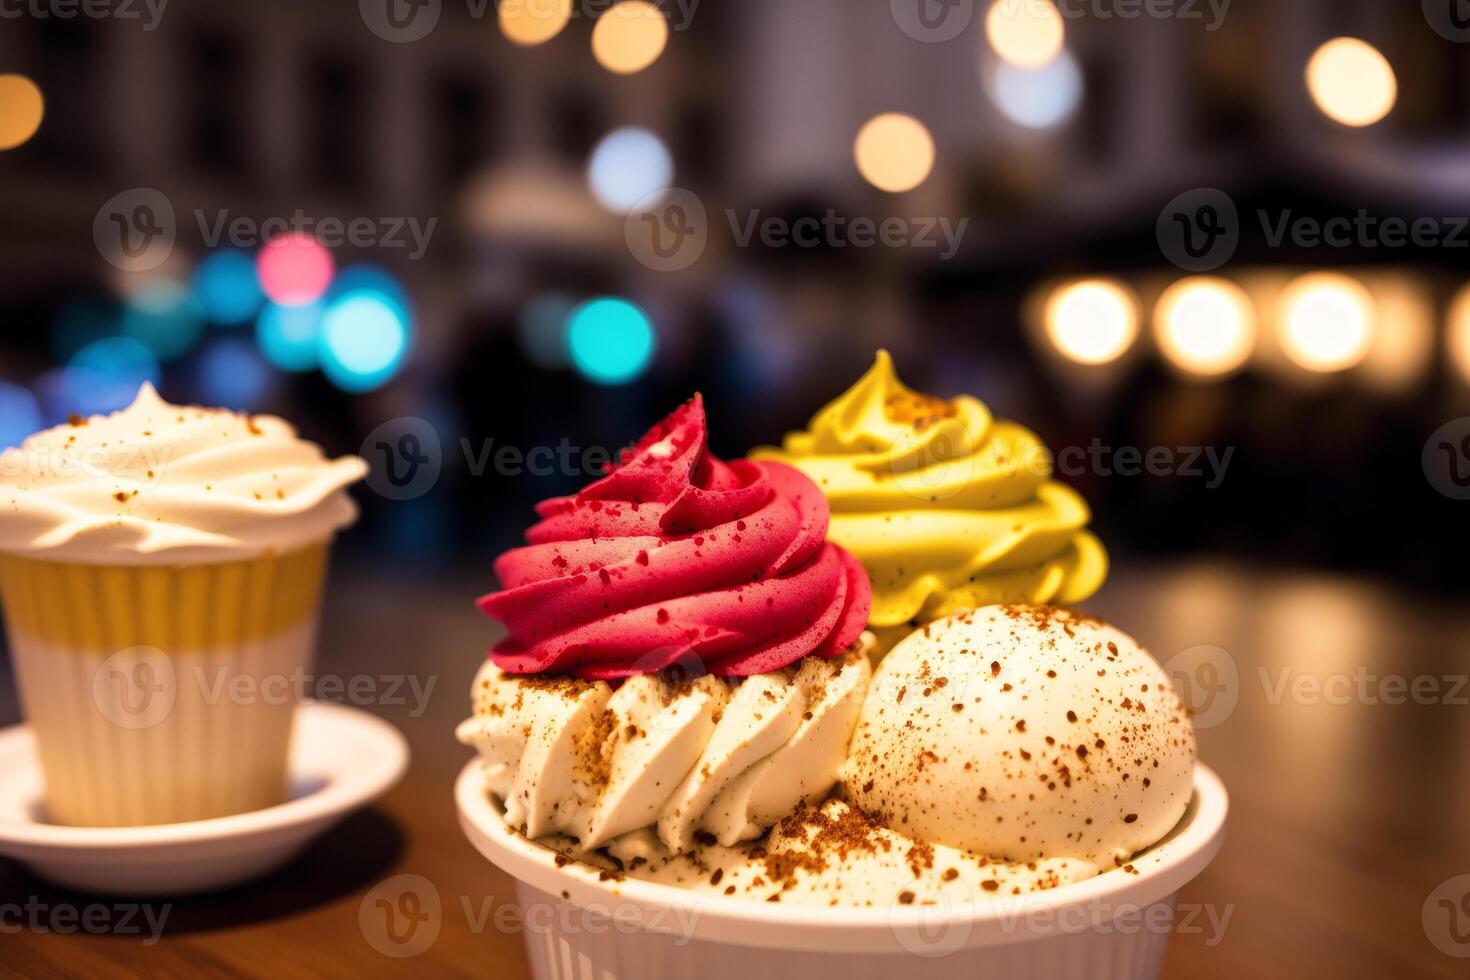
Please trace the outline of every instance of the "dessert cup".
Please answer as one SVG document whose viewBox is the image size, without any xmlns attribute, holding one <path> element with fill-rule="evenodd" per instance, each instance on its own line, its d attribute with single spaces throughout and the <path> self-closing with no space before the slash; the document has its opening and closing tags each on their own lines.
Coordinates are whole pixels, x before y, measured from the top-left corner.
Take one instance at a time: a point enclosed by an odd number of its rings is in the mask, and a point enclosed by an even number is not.
<svg viewBox="0 0 1470 980">
<path fill-rule="evenodd" d="M 36 736 L 51 822 L 81 826 L 132 826 L 186 822 L 244 813 L 284 802 L 293 715 L 311 666 L 322 587 L 331 541 L 358 513 L 345 488 L 363 477 L 366 465 L 354 457 L 331 460 L 281 419 L 170 404 L 146 385 L 130 407 L 111 415 L 72 419 L 0 455 L 0 592 L 24 713 Z"/>
<path fill-rule="evenodd" d="M 50 817 L 58 823 L 83 826 L 133 826 L 198 820 L 270 807 L 285 800 L 287 753 L 296 698 L 290 681 L 310 671 L 329 544 L 323 542 L 286 554 L 267 554 L 253 560 L 177 567 L 114 567 L 57 563 L 0 555 L 0 584 L 23 710 L 37 737 Z"/>
<path fill-rule="evenodd" d="M 471 761 L 455 783 L 460 825 L 478 852 L 514 879 L 524 919 L 527 952 L 536 980 L 634 980 L 651 975 L 678 980 L 805 980 L 882 978 L 916 973 L 927 978 L 1005 978 L 1011 980 L 1146 980 L 1157 977 L 1174 921 L 1178 890 L 1202 872 L 1222 844 L 1228 801 L 1223 784 L 1207 766 L 1196 764 L 1192 801 L 1171 834 L 1132 860 L 1132 872 L 1120 869 L 1048 890 L 945 906 L 895 906 L 891 908 L 810 908 L 691 894 L 688 890 L 604 873 L 593 867 L 567 862 L 557 853 L 518 834 L 506 824 L 500 804 L 486 793 L 479 762 Z"/>
</svg>

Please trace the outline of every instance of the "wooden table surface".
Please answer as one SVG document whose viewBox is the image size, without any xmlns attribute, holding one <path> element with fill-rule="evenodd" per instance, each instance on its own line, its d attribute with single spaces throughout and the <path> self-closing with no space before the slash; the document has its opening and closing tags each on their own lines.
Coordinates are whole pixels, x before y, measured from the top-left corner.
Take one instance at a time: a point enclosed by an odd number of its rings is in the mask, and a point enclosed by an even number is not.
<svg viewBox="0 0 1470 980">
<path fill-rule="evenodd" d="M 1201 757 L 1221 774 L 1232 796 L 1227 842 L 1216 862 L 1180 896 L 1205 912 L 1171 941 L 1164 976 L 1181 980 L 1470 977 L 1470 959 L 1453 958 L 1437 947 L 1470 956 L 1470 898 L 1456 911 L 1427 900 L 1442 882 L 1470 872 L 1470 693 L 1455 678 L 1470 670 L 1470 608 L 1447 600 L 1427 601 L 1347 579 L 1190 562 L 1139 570 L 1121 569 L 1088 608 L 1136 634 L 1161 660 L 1209 664 L 1188 674 L 1215 691 L 1215 702 L 1202 701 Z M 493 633 L 468 601 L 488 580 L 462 576 L 452 584 L 356 577 L 339 567 L 329 602 L 319 671 L 349 677 L 409 674 L 434 687 L 425 705 L 383 704 L 369 708 L 402 728 L 415 755 L 409 777 L 373 808 L 350 818 L 289 867 L 263 881 L 223 894 L 173 901 L 159 942 L 133 935 L 44 932 L 11 914 L 0 914 L 0 975 L 32 977 L 366 977 L 396 975 L 520 978 L 528 974 L 507 879 L 470 849 L 456 826 L 450 783 L 470 754 L 453 740 L 452 727 L 467 713 L 467 686 Z M 412 959 L 391 959 L 375 949 L 358 916 L 369 890 L 396 875 L 422 875 L 441 898 L 436 939 Z M 98 899 L 57 889 L 10 862 L 0 861 L 0 904 L 83 908 Z M 18 717 L 7 669 L 0 669 L 0 723 Z M 1394 675 L 1421 679 L 1403 696 Z"/>
</svg>

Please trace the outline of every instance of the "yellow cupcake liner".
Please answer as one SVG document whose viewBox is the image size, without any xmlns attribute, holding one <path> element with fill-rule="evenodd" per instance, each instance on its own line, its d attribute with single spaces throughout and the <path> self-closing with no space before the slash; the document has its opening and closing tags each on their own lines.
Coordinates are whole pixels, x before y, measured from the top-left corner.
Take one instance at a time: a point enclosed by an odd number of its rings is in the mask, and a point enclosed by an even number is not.
<svg viewBox="0 0 1470 980">
<path fill-rule="evenodd" d="M 206 819 L 277 805 L 286 799 L 288 751 L 296 698 L 312 659 L 329 545 L 322 543 L 298 551 L 246 561 L 178 567 L 106 567 L 63 564 L 10 555 L 0 556 L 0 588 L 24 713 L 37 738 L 50 818 L 59 823 L 86 826 L 132 826 Z"/>
</svg>

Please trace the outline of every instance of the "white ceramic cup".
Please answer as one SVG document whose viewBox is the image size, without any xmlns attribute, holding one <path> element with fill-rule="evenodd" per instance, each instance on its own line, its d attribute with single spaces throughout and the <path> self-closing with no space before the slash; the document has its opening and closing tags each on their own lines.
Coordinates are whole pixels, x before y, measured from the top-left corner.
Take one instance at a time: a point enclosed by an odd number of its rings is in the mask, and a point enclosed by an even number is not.
<svg viewBox="0 0 1470 980">
<path fill-rule="evenodd" d="M 1111 980 L 1156 978 L 1174 925 L 1175 894 L 1204 869 L 1222 844 L 1229 798 L 1212 770 L 1196 765 L 1192 803 L 1170 835 L 1122 869 L 1049 890 L 955 905 L 848 909 L 772 904 L 694 894 L 671 886 L 609 875 L 565 859 L 509 829 L 498 804 L 486 794 L 479 761 L 471 761 L 456 780 L 456 797 L 461 827 L 480 854 L 516 879 L 529 958 L 536 980 L 865 980 L 914 974 L 945 980 Z"/>
</svg>

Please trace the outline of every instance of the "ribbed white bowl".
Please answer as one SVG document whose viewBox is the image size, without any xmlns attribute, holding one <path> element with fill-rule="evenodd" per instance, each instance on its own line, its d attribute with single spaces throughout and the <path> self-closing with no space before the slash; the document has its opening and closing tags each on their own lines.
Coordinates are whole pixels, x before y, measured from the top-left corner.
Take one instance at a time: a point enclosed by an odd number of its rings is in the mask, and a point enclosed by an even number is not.
<svg viewBox="0 0 1470 980">
<path fill-rule="evenodd" d="M 471 761 L 456 780 L 456 798 L 462 830 L 481 854 L 517 879 L 531 966 L 538 980 L 640 980 L 652 976 L 676 980 L 860 980 L 918 972 L 926 978 L 980 980 L 1148 980 L 1157 976 L 1170 933 L 1176 892 L 1204 869 L 1222 844 L 1229 799 L 1218 777 L 1204 765 L 1196 766 L 1194 798 L 1179 824 L 1167 838 L 1132 862 L 1137 874 L 1115 871 L 1048 891 L 953 906 L 904 906 L 887 909 L 812 908 L 694 895 L 681 889 L 631 878 L 602 880 L 597 870 L 573 863 L 558 868 L 555 853 L 511 831 L 485 791 L 478 761 Z"/>
</svg>

